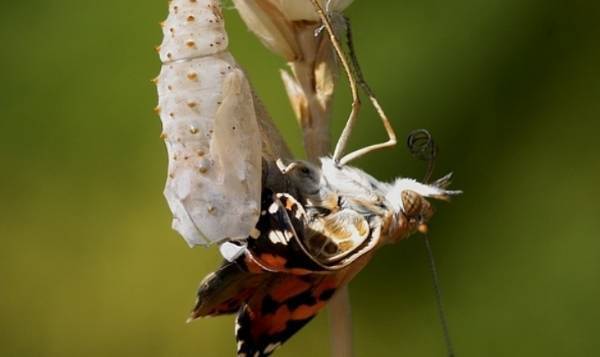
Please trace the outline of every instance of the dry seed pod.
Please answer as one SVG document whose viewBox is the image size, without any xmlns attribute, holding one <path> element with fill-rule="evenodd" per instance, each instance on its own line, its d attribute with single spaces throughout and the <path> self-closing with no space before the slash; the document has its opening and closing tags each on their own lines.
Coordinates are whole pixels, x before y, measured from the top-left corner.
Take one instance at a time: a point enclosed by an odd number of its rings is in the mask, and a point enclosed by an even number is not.
<svg viewBox="0 0 600 357">
<path fill-rule="evenodd" d="M 257 121 L 252 91 L 245 75 L 227 50 L 228 41 L 218 0 L 172 0 L 169 5 L 169 16 L 163 24 L 164 39 L 159 49 L 160 57 L 163 64 L 157 83 L 159 98 L 157 110 L 160 114 L 169 160 L 168 177 L 164 193 L 173 214 L 173 228 L 179 232 L 190 245 L 207 245 L 218 242 L 246 238 L 258 219 L 260 201 L 261 167 L 261 135 Z"/>
</svg>

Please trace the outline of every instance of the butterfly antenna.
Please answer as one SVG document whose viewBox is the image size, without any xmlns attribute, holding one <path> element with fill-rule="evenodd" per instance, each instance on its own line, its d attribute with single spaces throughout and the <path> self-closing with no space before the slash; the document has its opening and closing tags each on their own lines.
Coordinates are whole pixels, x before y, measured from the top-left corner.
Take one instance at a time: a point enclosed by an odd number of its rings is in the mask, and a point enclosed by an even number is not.
<svg viewBox="0 0 600 357">
<path fill-rule="evenodd" d="M 407 141 L 407 146 L 412 156 L 419 160 L 427 162 L 427 169 L 423 180 L 425 184 L 430 182 L 435 166 L 435 161 L 438 150 L 431 134 L 426 129 L 417 129 L 408 134 Z M 447 318 L 442 301 L 442 294 L 436 264 L 428 234 L 426 228 L 422 232 L 427 253 L 434 291 L 438 315 L 441 323 L 448 357 L 455 357 L 452 342 L 450 336 Z"/>
<path fill-rule="evenodd" d="M 421 161 L 427 161 L 427 169 L 423 181 L 426 183 L 430 182 L 434 170 L 438 149 L 430 133 L 424 129 L 418 129 L 410 132 L 407 138 L 407 146 L 410 153 L 413 157 Z"/>
<path fill-rule="evenodd" d="M 434 292 L 435 296 L 438 315 L 442 326 L 445 343 L 448 357 L 455 357 L 453 346 L 450 336 L 446 313 L 442 301 L 442 293 L 439 281 L 438 273 L 428 234 L 424 234 L 423 239 L 425 243 L 426 249 L 428 256 L 430 271 L 432 276 Z"/>
</svg>

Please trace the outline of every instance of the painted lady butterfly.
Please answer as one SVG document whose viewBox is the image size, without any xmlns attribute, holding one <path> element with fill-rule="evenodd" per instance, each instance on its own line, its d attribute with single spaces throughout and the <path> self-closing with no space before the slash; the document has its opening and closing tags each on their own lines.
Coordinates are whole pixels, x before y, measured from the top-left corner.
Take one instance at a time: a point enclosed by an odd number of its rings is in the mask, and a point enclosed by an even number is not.
<svg viewBox="0 0 600 357">
<path fill-rule="evenodd" d="M 407 237 L 426 223 L 433 213 L 431 206 L 425 197 L 444 199 L 459 192 L 445 190 L 450 177 L 445 177 L 432 185 L 425 185 L 410 179 L 398 179 L 392 184 L 382 183 L 362 171 L 352 167 L 337 168 L 331 159 L 323 159 L 321 169 L 307 162 L 296 161 L 287 165 L 283 170 L 289 181 L 290 190 L 294 195 L 263 190 L 260 220 L 242 247 L 239 243 L 224 243 L 238 247 L 241 254 L 224 263 L 221 268 L 204 279 L 198 293 L 198 300 L 190 318 L 237 313 L 236 330 L 239 356 L 267 356 L 300 329 L 322 309 L 338 288 L 349 282 L 368 262 L 378 247 Z"/>
</svg>

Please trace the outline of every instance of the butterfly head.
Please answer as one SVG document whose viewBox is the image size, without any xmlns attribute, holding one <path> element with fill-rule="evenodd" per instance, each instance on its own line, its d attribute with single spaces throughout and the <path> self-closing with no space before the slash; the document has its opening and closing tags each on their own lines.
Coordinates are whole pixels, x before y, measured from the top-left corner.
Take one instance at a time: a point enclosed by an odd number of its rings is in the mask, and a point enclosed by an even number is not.
<svg viewBox="0 0 600 357">
<path fill-rule="evenodd" d="M 319 195 L 321 190 L 321 181 L 322 175 L 319 167 L 309 162 L 300 160 L 296 160 L 286 164 L 281 159 L 277 159 L 277 164 L 278 168 L 287 179 L 291 188 L 298 192 L 301 197 L 306 198 L 310 198 Z"/>
<path fill-rule="evenodd" d="M 397 223 L 390 228 L 394 231 L 389 234 L 396 239 L 401 239 L 406 237 L 406 232 L 411 233 L 418 231 L 422 233 L 427 233 L 427 223 L 433 215 L 434 211 L 432 205 L 426 198 L 430 198 L 448 201 L 451 196 L 463 193 L 457 190 L 447 190 L 446 188 L 450 182 L 451 174 L 442 178 L 431 184 L 423 184 L 413 179 L 403 178 L 397 179 L 390 187 L 386 195 L 386 199 L 391 204 L 394 211 Z"/>
</svg>

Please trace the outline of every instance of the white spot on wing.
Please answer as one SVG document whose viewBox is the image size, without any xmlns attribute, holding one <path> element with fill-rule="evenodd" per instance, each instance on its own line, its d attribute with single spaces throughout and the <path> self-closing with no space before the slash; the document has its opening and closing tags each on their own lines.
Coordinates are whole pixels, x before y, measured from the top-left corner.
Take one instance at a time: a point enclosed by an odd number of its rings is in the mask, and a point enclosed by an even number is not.
<svg viewBox="0 0 600 357">
<path fill-rule="evenodd" d="M 241 325 L 239 323 L 238 318 L 236 318 L 235 323 L 234 331 L 236 335 L 237 335 L 237 334 L 241 328 Z M 242 340 L 241 342 L 243 342 Z"/>
<path fill-rule="evenodd" d="M 274 214 L 278 211 L 279 207 L 277 203 L 273 203 L 269 206 L 268 211 L 269 213 Z"/>
<path fill-rule="evenodd" d="M 267 346 L 264 350 L 264 353 L 267 354 L 271 353 L 282 344 L 278 342 L 279 343 L 272 343 Z"/>
<path fill-rule="evenodd" d="M 283 232 L 279 230 L 273 230 L 269 232 L 268 236 L 271 242 L 275 243 L 276 244 L 282 244 L 287 245 L 288 240 Z"/>
</svg>

